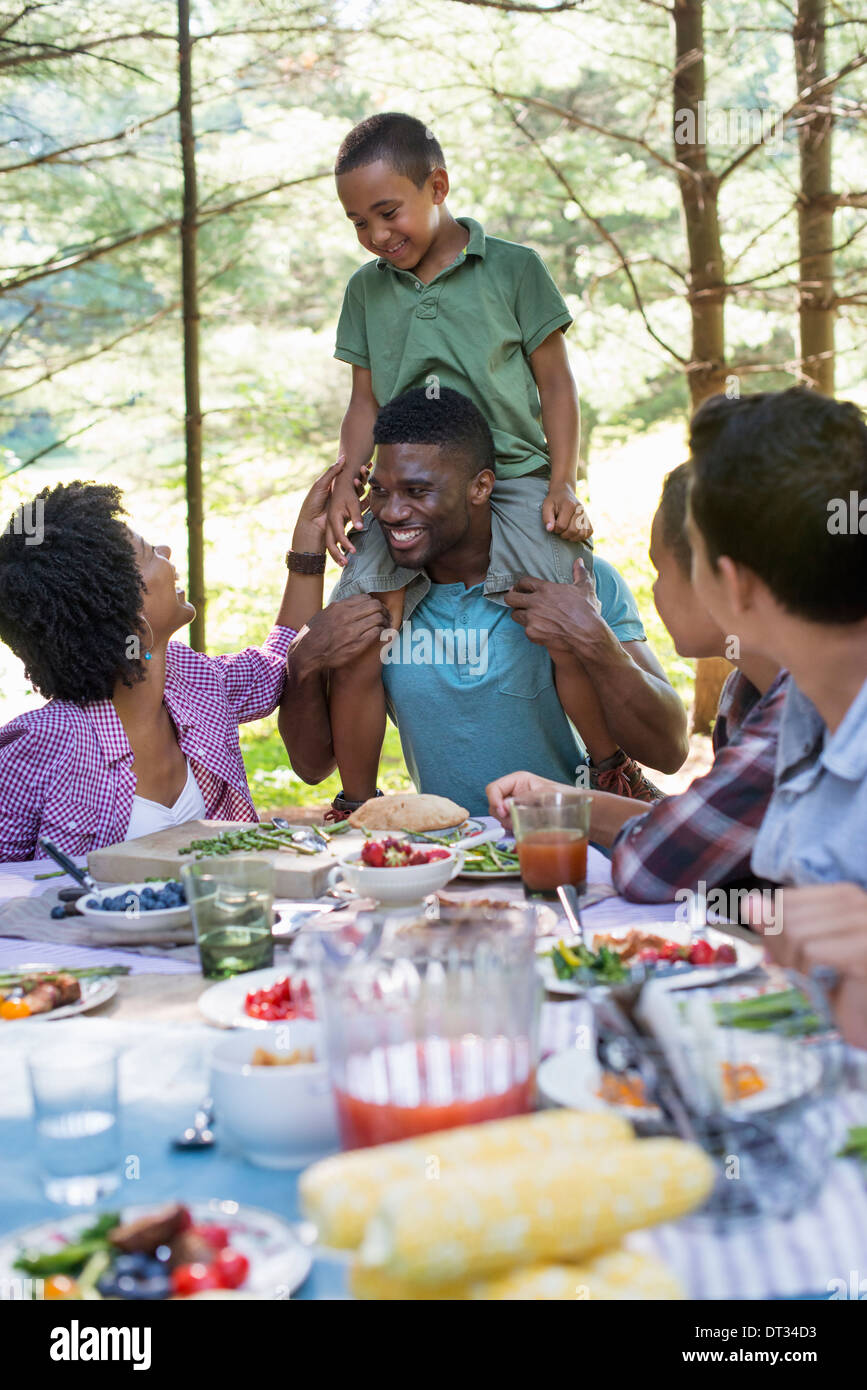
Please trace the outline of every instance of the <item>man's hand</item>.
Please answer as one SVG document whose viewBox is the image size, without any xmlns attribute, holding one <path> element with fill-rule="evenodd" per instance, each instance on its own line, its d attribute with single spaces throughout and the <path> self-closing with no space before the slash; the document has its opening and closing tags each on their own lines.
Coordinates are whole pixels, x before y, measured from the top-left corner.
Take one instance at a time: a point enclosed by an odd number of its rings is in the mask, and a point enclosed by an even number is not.
<svg viewBox="0 0 867 1390">
<path fill-rule="evenodd" d="M 561 535 L 565 541 L 586 541 L 593 535 L 593 528 L 584 508 L 570 485 L 566 484 L 550 485 L 542 507 L 542 517 L 546 530 Z"/>
<path fill-rule="evenodd" d="M 341 567 L 346 566 L 348 555 L 356 552 L 346 534 L 347 525 L 359 531 L 364 526 L 360 499 L 366 487 L 368 468 L 364 465 L 354 477 L 345 464 L 345 455 L 341 454 L 336 462 L 341 467 L 334 478 L 327 510 L 327 520 L 325 532 L 326 546 L 330 555 Z"/>
<path fill-rule="evenodd" d="M 599 634 L 600 624 L 604 624 L 594 582 L 581 559 L 574 561 L 572 585 L 524 576 L 504 597 L 511 610 L 513 619 L 522 625 L 529 639 L 546 647 L 554 659 L 568 657 L 581 659 L 583 648 Z"/>
<path fill-rule="evenodd" d="M 290 675 L 300 680 L 348 665 L 380 638 L 380 633 L 392 626 L 388 610 L 381 601 L 368 595 L 359 595 L 331 604 L 314 616 L 291 644 L 287 658 L 287 668 Z"/>
<path fill-rule="evenodd" d="M 867 1048 L 867 892 L 851 882 L 782 888 L 775 896 L 781 907 L 772 926 L 765 922 L 764 945 L 776 962 L 808 976 L 816 966 L 831 967 L 838 972 L 841 982 L 832 999 L 836 1022 L 846 1040 L 854 1046 Z"/>
<path fill-rule="evenodd" d="M 507 828 L 511 828 L 510 810 L 507 803 L 508 799 L 518 800 L 551 791 L 569 791 L 575 789 L 526 771 L 518 771 L 504 776 L 487 785 L 486 790 L 490 814 Z"/>
</svg>

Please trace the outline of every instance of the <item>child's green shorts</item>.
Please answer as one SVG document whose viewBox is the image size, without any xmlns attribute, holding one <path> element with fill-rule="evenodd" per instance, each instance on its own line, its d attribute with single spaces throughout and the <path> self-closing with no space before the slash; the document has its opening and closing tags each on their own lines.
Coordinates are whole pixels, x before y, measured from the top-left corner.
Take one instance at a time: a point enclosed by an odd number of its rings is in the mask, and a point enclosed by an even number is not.
<svg viewBox="0 0 867 1390">
<path fill-rule="evenodd" d="M 497 479 L 491 496 L 492 520 L 492 541 L 488 584 L 496 590 L 510 589 L 523 575 L 558 582 L 573 582 L 573 561 L 580 557 L 590 572 L 593 567 L 592 547 L 587 542 L 566 542 L 559 536 L 546 531 L 542 519 L 541 509 L 548 490 L 548 478 L 537 473 L 514 478 Z M 406 587 L 419 571 L 395 565 L 379 525 L 368 512 L 363 531 L 349 533 L 358 553 L 350 555 L 331 601 L 365 593 L 390 591 Z"/>
</svg>

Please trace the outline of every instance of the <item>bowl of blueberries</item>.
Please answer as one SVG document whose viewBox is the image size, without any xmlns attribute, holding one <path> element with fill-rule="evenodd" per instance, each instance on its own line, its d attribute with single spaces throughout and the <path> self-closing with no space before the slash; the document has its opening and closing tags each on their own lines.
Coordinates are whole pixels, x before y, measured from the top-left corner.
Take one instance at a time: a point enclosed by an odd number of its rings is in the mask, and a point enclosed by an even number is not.
<svg viewBox="0 0 867 1390">
<path fill-rule="evenodd" d="M 190 910 L 183 885 L 175 880 L 155 880 L 150 882 L 115 885 L 96 891 L 92 891 L 77 899 L 74 906 L 77 914 L 97 923 L 135 930 L 145 917 L 149 928 L 157 926 L 174 929 L 187 924 L 190 928 L 190 940 L 193 940 Z"/>
</svg>

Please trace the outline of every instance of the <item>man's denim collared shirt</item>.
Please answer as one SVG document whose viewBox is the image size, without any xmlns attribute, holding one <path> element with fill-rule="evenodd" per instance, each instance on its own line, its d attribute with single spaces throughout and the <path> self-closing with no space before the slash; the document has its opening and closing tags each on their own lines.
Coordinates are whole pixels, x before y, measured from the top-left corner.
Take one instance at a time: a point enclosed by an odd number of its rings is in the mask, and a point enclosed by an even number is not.
<svg viewBox="0 0 867 1390">
<path fill-rule="evenodd" d="M 867 888 L 867 681 L 862 687 L 837 729 L 831 734 L 812 702 L 791 682 L 781 720 L 774 791 L 754 847 L 751 866 L 756 874 L 777 883 L 800 884 L 849 880 Z"/>
</svg>

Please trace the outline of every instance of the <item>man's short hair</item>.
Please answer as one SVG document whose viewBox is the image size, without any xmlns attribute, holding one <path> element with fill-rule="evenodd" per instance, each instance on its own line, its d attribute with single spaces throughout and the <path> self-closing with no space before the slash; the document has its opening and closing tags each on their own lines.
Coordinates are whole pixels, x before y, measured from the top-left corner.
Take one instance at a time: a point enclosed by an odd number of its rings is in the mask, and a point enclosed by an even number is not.
<svg viewBox="0 0 867 1390">
<path fill-rule="evenodd" d="M 400 112 L 388 112 L 370 116 L 354 127 L 344 139 L 339 149 L 334 170 L 336 176 L 381 160 L 402 176 L 409 178 L 419 189 L 423 186 L 432 171 L 437 168 L 445 168 L 445 160 L 441 146 L 427 126 L 415 117 Z"/>
<path fill-rule="evenodd" d="M 436 396 L 430 397 L 426 388 L 414 388 L 391 400 L 379 412 L 374 429 L 374 444 L 421 444 L 438 446 L 443 453 L 463 468 L 468 481 L 485 468 L 494 471 L 495 461 L 494 441 L 487 421 L 473 402 L 455 389 L 440 387 Z"/>
<path fill-rule="evenodd" d="M 663 543 L 673 554 L 682 572 L 688 577 L 691 572 L 692 550 L 686 529 L 686 515 L 691 471 L 688 462 L 679 465 L 665 476 L 659 506 Z"/>
<path fill-rule="evenodd" d="M 754 571 L 782 606 L 796 616 L 818 623 L 855 623 L 867 616 L 867 542 L 856 526 L 841 535 L 832 523 L 835 502 L 849 504 L 850 493 L 867 499 L 867 429 L 862 412 L 854 403 L 833 400 L 801 386 L 780 392 L 755 394 L 733 399 L 717 395 L 703 403 L 693 417 L 690 434 L 691 470 L 690 507 L 714 567 L 722 554 Z"/>
</svg>

